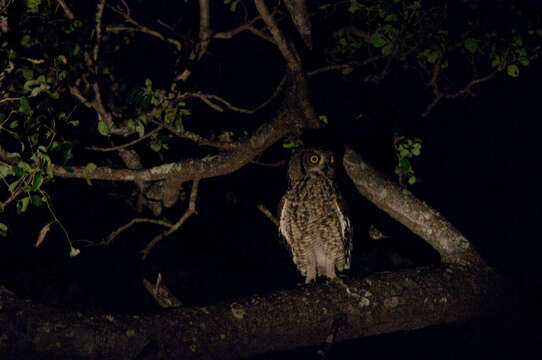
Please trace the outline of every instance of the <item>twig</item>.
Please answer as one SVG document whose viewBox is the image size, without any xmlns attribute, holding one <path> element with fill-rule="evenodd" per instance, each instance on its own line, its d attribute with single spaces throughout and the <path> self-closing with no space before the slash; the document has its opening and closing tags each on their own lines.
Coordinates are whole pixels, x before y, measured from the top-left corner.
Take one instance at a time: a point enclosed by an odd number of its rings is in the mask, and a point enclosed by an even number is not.
<svg viewBox="0 0 542 360">
<path fill-rule="evenodd" d="M 209 99 L 215 100 L 221 103 L 231 110 L 236 112 L 248 114 L 254 114 L 262 108 L 269 104 L 280 92 L 286 81 L 287 78 L 285 74 L 281 80 L 279 84 L 271 96 L 265 101 L 256 107 L 252 109 L 247 109 L 236 107 L 226 100 L 216 95 L 212 94 L 205 94 L 189 92 L 183 93 L 176 98 L 179 100 L 190 98 L 198 98 L 200 99 L 218 112 L 222 112 L 223 110 L 218 104 L 212 103 Z"/>
<path fill-rule="evenodd" d="M 151 119 L 152 122 L 160 126 L 169 131 L 180 138 L 190 140 L 199 145 L 203 146 L 207 146 L 229 151 L 237 149 L 241 144 L 238 142 L 232 142 L 214 141 L 204 138 L 198 134 L 191 132 L 186 130 L 178 131 L 174 126 L 162 123 L 159 121 Z"/>
<path fill-rule="evenodd" d="M 161 240 L 165 237 L 169 236 L 180 228 L 190 216 L 197 213 L 195 206 L 196 206 L 197 195 L 198 193 L 199 178 L 197 178 L 192 181 L 192 187 L 189 202 L 188 208 L 182 216 L 170 229 L 155 236 L 147 245 L 142 251 L 142 260 L 145 260 L 151 249 Z"/>
<path fill-rule="evenodd" d="M 133 145 L 149 137 L 160 130 L 163 129 L 163 126 L 159 126 L 141 137 L 134 140 L 130 142 L 120 145 L 107 148 L 96 147 L 94 146 L 89 147 L 85 147 L 85 149 L 95 151 L 106 152 L 119 150 Z"/>
<path fill-rule="evenodd" d="M 135 218 L 126 224 L 120 227 L 107 236 L 99 245 L 110 245 L 112 242 L 119 234 L 132 226 L 137 223 L 143 222 L 152 223 L 160 225 L 171 228 L 172 224 L 166 221 L 162 220 L 153 219 L 147 218 Z"/>
<path fill-rule="evenodd" d="M 96 43 L 93 52 L 93 58 L 95 63 L 97 62 L 100 44 L 101 42 L 101 27 L 103 12 L 105 5 L 105 0 L 101 0 L 98 4 L 97 6 L 96 21 Z"/>
<path fill-rule="evenodd" d="M 375 62 L 385 57 L 385 56 L 381 55 L 373 56 L 363 61 L 352 61 L 345 64 L 339 64 L 322 67 L 312 71 L 306 73 L 309 78 L 310 77 L 326 72 L 331 71 L 354 67 L 355 66 L 364 66 Z"/>
<path fill-rule="evenodd" d="M 10 203 L 20 195 L 23 190 L 22 186 L 21 188 L 17 189 L 16 191 L 12 192 L 9 198 L 3 202 L 0 202 L 0 212 Z"/>
<path fill-rule="evenodd" d="M 253 160 L 252 159 L 251 163 L 261 166 L 270 167 L 277 167 L 281 166 L 287 162 L 284 160 L 282 160 L 277 162 L 271 163 L 265 163 Z"/>
<path fill-rule="evenodd" d="M 110 9 L 120 15 L 129 23 L 136 27 L 119 26 L 115 27 L 110 26 L 106 27 L 106 31 L 112 32 L 119 31 L 142 32 L 174 45 L 178 52 L 181 52 L 182 48 L 182 44 L 178 40 L 171 38 L 165 36 L 159 32 L 151 29 L 145 26 L 141 25 L 131 17 L 129 8 L 127 4 L 123 1 L 124 7 L 125 5 L 125 10 L 121 10 L 121 9 L 117 7 L 109 6 Z"/>
<path fill-rule="evenodd" d="M 213 38 L 220 39 L 231 39 L 236 35 L 244 31 L 248 31 L 261 38 L 274 44 L 276 44 L 272 37 L 268 36 L 262 31 L 256 28 L 252 24 L 257 21 L 261 19 L 261 16 L 257 16 L 248 22 L 228 31 L 218 32 L 213 34 Z"/>
<path fill-rule="evenodd" d="M 257 207 L 260 211 L 272 221 L 277 227 L 280 226 L 279 223 L 278 219 L 262 204 L 259 204 Z"/>
<path fill-rule="evenodd" d="M 63 0 L 57 0 L 58 4 L 62 7 L 65 15 L 69 20 L 74 20 L 75 18 L 73 14 L 69 8 L 65 3 Z"/>
<path fill-rule="evenodd" d="M 473 79 L 462 89 L 454 93 L 450 93 L 439 90 L 436 77 L 438 73 L 435 65 L 435 71 L 434 71 L 430 85 L 432 86 L 435 97 L 431 103 L 426 107 L 426 109 L 422 115 L 423 117 L 427 116 L 442 98 L 453 99 L 466 94 L 471 94 L 471 88 L 475 85 L 482 82 L 487 81 L 491 79 L 496 75 L 496 70 L 487 75 L 481 78 Z"/>
</svg>

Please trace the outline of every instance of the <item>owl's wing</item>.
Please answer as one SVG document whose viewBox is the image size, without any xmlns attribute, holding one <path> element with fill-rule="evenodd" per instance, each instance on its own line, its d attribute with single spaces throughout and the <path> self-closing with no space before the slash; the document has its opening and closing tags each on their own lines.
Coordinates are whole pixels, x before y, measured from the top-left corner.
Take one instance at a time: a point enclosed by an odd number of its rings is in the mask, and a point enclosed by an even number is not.
<svg viewBox="0 0 542 360">
<path fill-rule="evenodd" d="M 289 206 L 287 196 L 285 195 L 280 199 L 278 206 L 279 232 L 280 239 L 283 244 L 288 250 L 294 261 L 296 264 L 296 255 L 292 248 L 292 225 L 290 217 L 289 219 L 290 214 L 288 212 Z"/>
<path fill-rule="evenodd" d="M 285 240 L 286 244 L 285 245 L 289 248 L 290 239 L 289 238 L 289 234 L 291 233 L 290 228 L 290 222 L 286 220 L 286 211 L 288 206 L 286 196 L 283 196 L 280 200 L 278 206 L 279 233 L 281 239 Z"/>
<path fill-rule="evenodd" d="M 350 268 L 351 253 L 352 247 L 353 229 L 351 225 L 349 214 L 349 209 L 347 204 L 341 194 L 337 191 L 335 202 L 337 210 L 339 217 L 339 221 L 341 228 L 343 243 L 345 254 L 345 267 L 346 269 Z"/>
</svg>

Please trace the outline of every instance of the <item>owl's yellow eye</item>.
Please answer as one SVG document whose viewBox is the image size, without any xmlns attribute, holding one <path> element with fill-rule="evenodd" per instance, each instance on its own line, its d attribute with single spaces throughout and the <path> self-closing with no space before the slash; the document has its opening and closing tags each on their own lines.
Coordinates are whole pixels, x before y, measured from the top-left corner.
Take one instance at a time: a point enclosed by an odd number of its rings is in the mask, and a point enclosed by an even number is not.
<svg viewBox="0 0 542 360">
<path fill-rule="evenodd" d="M 309 159 L 310 162 L 314 164 L 318 163 L 319 159 L 319 156 L 317 155 L 311 155 Z"/>
<path fill-rule="evenodd" d="M 333 164 L 335 160 L 334 161 L 334 156 L 330 156 L 330 164 Z"/>
</svg>

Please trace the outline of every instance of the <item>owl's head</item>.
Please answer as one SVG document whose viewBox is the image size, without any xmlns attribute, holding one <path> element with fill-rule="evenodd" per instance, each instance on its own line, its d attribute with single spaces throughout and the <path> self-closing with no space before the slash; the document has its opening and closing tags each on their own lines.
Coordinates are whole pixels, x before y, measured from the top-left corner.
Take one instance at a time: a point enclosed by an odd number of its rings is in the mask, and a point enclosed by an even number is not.
<svg viewBox="0 0 542 360">
<path fill-rule="evenodd" d="M 291 181 L 295 181 L 310 175 L 315 174 L 323 175 L 329 178 L 335 178 L 335 172 L 336 160 L 332 151 L 320 148 L 299 148 L 292 156 L 289 163 L 288 175 Z"/>
</svg>

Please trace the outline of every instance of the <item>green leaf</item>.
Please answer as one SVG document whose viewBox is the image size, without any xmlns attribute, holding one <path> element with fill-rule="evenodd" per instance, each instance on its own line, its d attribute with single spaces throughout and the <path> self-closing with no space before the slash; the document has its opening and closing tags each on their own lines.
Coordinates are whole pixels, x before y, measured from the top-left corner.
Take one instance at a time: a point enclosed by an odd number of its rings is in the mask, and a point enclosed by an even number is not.
<svg viewBox="0 0 542 360">
<path fill-rule="evenodd" d="M 524 66 L 528 66 L 530 63 L 529 59 L 525 57 L 522 56 L 521 58 L 520 56 L 518 60 L 520 64 Z"/>
<path fill-rule="evenodd" d="M 15 181 L 8 186 L 8 190 L 9 192 L 13 192 L 18 185 L 20 183 L 21 179 L 19 179 Z"/>
<path fill-rule="evenodd" d="M 178 132 L 184 132 L 185 130 L 181 119 L 176 119 L 175 123 L 175 127 Z"/>
<path fill-rule="evenodd" d="M 353 72 L 353 68 L 351 67 L 346 67 L 344 68 L 343 68 L 341 72 L 342 72 L 343 75 L 348 75 Z"/>
<path fill-rule="evenodd" d="M 50 150 L 51 152 L 55 152 L 59 150 L 60 150 L 61 146 L 60 142 L 58 141 L 53 141 L 51 145 Z"/>
<path fill-rule="evenodd" d="M 18 69 L 17 72 L 21 72 L 25 80 L 32 80 L 34 75 L 33 70 L 32 70 L 28 68 L 25 67 Z"/>
<path fill-rule="evenodd" d="M 72 54 L 73 56 L 77 56 L 79 54 L 81 50 L 80 45 L 76 43 L 74 46 L 73 51 L 72 49 Z"/>
<path fill-rule="evenodd" d="M 97 167 L 94 163 L 90 162 L 92 163 L 88 163 L 85 167 L 85 171 L 88 173 L 91 173 L 95 171 L 97 168 Z"/>
<path fill-rule="evenodd" d="M 408 180 L 408 184 L 413 185 L 416 183 L 416 178 L 413 174 L 412 176 L 410 176 Z"/>
<path fill-rule="evenodd" d="M 19 111 L 20 111 L 27 116 L 31 116 L 33 112 L 29 105 L 28 99 L 25 97 L 21 97 L 19 101 Z"/>
<path fill-rule="evenodd" d="M 35 177 L 34 178 L 33 184 L 31 188 L 32 193 L 33 192 L 40 188 L 40 187 L 43 182 L 43 177 L 42 173 L 37 173 Z"/>
<path fill-rule="evenodd" d="M 150 145 L 151 149 L 156 152 L 159 152 L 161 150 L 162 144 L 159 142 L 151 142 Z"/>
<path fill-rule="evenodd" d="M 151 88 L 152 86 L 152 80 L 148 78 L 146 78 L 145 81 L 145 85 L 147 88 Z"/>
<path fill-rule="evenodd" d="M 386 56 L 390 55 L 393 51 L 393 44 L 387 44 L 386 46 L 382 47 L 381 51 L 382 55 Z"/>
<path fill-rule="evenodd" d="M 507 70 L 507 74 L 512 77 L 518 77 L 519 75 L 519 69 L 517 65 L 513 64 L 509 65 L 508 64 Z"/>
<path fill-rule="evenodd" d="M 36 41 L 32 39 L 29 35 L 24 35 L 21 40 L 20 42 L 21 46 L 26 47 L 24 48 L 29 48 L 33 46 L 36 42 Z"/>
<path fill-rule="evenodd" d="M 71 247 L 70 253 L 70 257 L 75 257 L 80 254 L 80 250 L 76 248 Z"/>
<path fill-rule="evenodd" d="M 8 176 L 13 174 L 11 170 L 11 166 L 7 165 L 0 165 L 0 178 L 4 178 Z"/>
<path fill-rule="evenodd" d="M 327 125 L 328 123 L 328 119 L 326 115 L 320 115 L 319 118 L 319 120 L 323 123 Z"/>
<path fill-rule="evenodd" d="M 101 135 L 105 136 L 109 136 L 109 130 L 107 126 L 104 121 L 99 121 L 98 124 L 98 130 Z"/>
<path fill-rule="evenodd" d="M 464 45 L 467 50 L 473 54 L 479 50 L 479 41 L 476 39 L 472 38 L 468 38 L 464 40 Z"/>
<path fill-rule="evenodd" d="M 5 236 L 3 237 L 7 236 L 7 234 L 8 226 L 6 224 L 2 223 L 0 223 L 0 236 Z"/>
<path fill-rule="evenodd" d="M 143 123 L 139 122 L 135 125 L 135 129 L 138 133 L 139 137 L 141 137 L 143 136 L 145 132 L 145 128 Z"/>
<path fill-rule="evenodd" d="M 25 197 L 25 198 L 18 200 L 16 207 L 17 214 L 19 214 L 24 213 L 27 209 L 30 202 L 30 198 L 29 197 Z"/>
<path fill-rule="evenodd" d="M 370 43 L 377 48 L 382 47 L 386 45 L 386 40 L 381 34 L 377 33 L 372 33 L 369 39 L 369 41 Z"/>
<path fill-rule="evenodd" d="M 42 205 L 44 201 L 43 198 L 40 194 L 33 194 L 32 197 L 32 203 L 33 205 L 38 207 Z"/>
<path fill-rule="evenodd" d="M 399 163 L 399 167 L 400 169 L 403 174 L 407 174 L 411 172 L 412 170 L 412 168 L 409 160 L 405 158 L 402 158 Z"/>
</svg>

